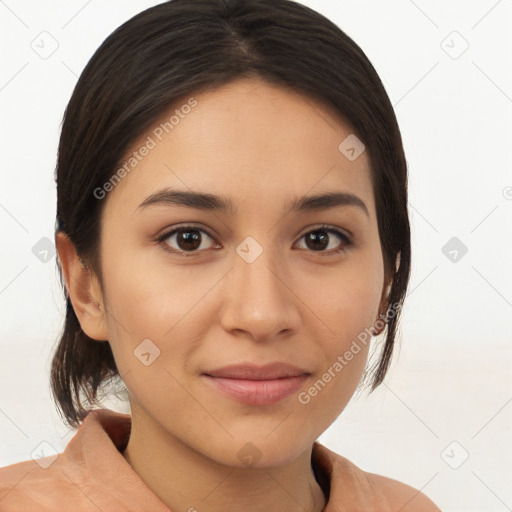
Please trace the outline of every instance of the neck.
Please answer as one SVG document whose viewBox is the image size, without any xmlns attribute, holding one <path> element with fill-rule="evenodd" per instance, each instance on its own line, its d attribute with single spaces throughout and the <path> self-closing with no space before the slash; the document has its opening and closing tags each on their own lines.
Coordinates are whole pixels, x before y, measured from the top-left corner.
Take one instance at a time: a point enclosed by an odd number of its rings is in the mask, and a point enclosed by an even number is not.
<svg viewBox="0 0 512 512">
<path fill-rule="evenodd" d="M 223 465 L 205 456 L 164 431 L 152 422 L 142 418 L 132 409 L 132 427 L 130 437 L 123 455 L 132 468 L 160 500 L 173 511 L 201 512 L 205 510 L 209 512 L 225 512 L 231 510 L 243 510 L 247 512 L 266 510 L 277 510 L 285 512 L 305 511 L 319 512 L 324 509 L 326 501 L 322 490 L 315 478 L 311 465 L 312 446 L 292 461 L 284 466 L 260 469 L 254 468 L 236 468 Z"/>
</svg>

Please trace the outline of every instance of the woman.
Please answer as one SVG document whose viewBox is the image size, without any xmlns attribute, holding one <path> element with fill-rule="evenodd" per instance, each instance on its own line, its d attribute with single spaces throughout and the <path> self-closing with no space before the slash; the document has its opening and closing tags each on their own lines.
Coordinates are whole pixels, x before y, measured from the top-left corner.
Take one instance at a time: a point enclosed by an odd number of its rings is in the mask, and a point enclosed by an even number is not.
<svg viewBox="0 0 512 512">
<path fill-rule="evenodd" d="M 375 388 L 383 381 L 392 356 L 396 328 L 410 272 L 410 236 L 407 209 L 407 171 L 400 134 L 392 107 L 377 74 L 360 48 L 337 27 L 313 10 L 291 1 L 172 0 L 140 13 L 110 35 L 84 69 L 67 108 L 62 128 L 56 177 L 58 194 L 56 244 L 68 303 L 64 331 L 53 360 L 51 380 L 55 400 L 68 425 L 80 428 L 62 454 L 20 463 L 1 469 L 1 510 L 208 511 L 232 510 L 423 511 L 439 510 L 424 494 L 402 483 L 364 471 L 315 441 L 344 409 L 360 382 Z M 120 378 L 129 392 L 130 416 L 99 408 L 91 411 L 101 388 Z M 366 368 L 371 337 L 384 334 L 377 364 Z"/>
</svg>

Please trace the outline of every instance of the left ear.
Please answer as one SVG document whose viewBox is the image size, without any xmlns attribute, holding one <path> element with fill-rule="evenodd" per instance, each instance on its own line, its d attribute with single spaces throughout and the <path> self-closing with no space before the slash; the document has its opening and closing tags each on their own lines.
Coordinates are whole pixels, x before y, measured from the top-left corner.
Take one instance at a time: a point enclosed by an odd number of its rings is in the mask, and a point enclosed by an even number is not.
<svg viewBox="0 0 512 512">
<path fill-rule="evenodd" d="M 392 285 L 392 277 L 391 280 L 386 281 L 384 284 L 378 311 L 379 315 L 374 324 L 370 329 L 373 336 L 376 336 L 382 333 L 385 328 L 387 323 L 385 319 L 387 315 L 387 311 L 389 306 L 389 297 Z"/>
<path fill-rule="evenodd" d="M 391 284 L 388 284 L 383 290 L 381 300 L 379 304 L 379 316 L 375 320 L 375 321 L 370 329 L 372 336 L 377 336 L 383 331 L 386 326 L 385 318 L 389 303 L 389 292 L 391 289 Z"/>
<path fill-rule="evenodd" d="M 398 272 L 400 266 L 401 256 L 401 252 L 398 252 L 396 257 L 395 264 L 395 271 L 390 276 L 386 276 L 379 306 L 379 316 L 376 320 L 374 324 L 370 329 L 372 335 L 376 336 L 382 333 L 387 323 L 384 319 L 386 318 L 389 306 L 389 298 L 392 285 L 394 278 L 394 273 Z"/>
</svg>

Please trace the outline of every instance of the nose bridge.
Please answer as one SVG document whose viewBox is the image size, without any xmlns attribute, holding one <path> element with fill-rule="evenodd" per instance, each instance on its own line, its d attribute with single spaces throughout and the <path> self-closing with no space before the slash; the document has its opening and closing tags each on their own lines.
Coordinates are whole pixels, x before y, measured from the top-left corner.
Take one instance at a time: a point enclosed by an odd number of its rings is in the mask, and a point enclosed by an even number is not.
<svg viewBox="0 0 512 512">
<path fill-rule="evenodd" d="M 279 271 L 278 268 L 284 265 L 277 265 L 275 251 L 263 247 L 251 237 L 249 237 L 237 247 L 237 252 L 238 258 L 235 259 L 235 279 L 239 280 L 246 295 L 253 294 L 257 297 L 261 297 L 268 302 L 270 300 L 279 300 L 283 290 L 279 289 L 282 285 L 277 276 Z"/>
<path fill-rule="evenodd" d="M 252 237 L 247 237 L 237 246 L 232 269 L 229 278 L 229 287 L 221 318 L 224 328 L 228 330 L 242 330 L 250 333 L 252 337 L 261 339 L 273 336 L 284 330 L 296 329 L 299 319 L 299 314 L 293 299 L 293 295 L 284 283 L 286 279 L 283 275 L 284 266 L 275 260 L 278 256 L 275 251 L 263 246 Z"/>
</svg>

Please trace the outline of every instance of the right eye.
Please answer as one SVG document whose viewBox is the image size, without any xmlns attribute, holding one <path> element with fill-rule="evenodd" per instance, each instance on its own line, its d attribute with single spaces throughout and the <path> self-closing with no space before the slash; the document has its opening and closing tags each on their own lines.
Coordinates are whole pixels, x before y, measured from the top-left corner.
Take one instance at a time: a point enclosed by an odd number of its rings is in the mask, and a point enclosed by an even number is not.
<svg viewBox="0 0 512 512">
<path fill-rule="evenodd" d="M 205 245 L 215 245 L 213 237 L 207 233 L 204 229 L 193 225 L 186 225 L 175 228 L 161 236 L 158 241 L 164 244 L 165 250 L 181 256 L 192 256 L 196 253 L 208 249 Z M 218 243 L 216 248 L 220 247 Z"/>
</svg>

